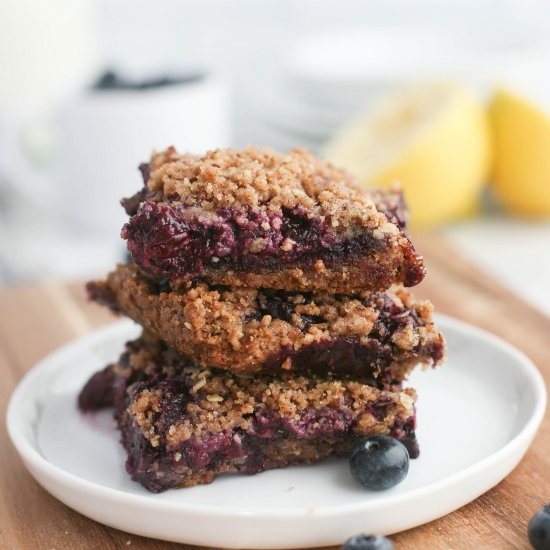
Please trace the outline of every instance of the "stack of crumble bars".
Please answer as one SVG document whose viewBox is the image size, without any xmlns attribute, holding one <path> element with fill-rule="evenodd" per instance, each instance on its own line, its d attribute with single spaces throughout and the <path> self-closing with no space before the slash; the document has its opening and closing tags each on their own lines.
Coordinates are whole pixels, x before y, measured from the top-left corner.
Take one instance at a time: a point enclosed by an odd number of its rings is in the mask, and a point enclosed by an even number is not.
<svg viewBox="0 0 550 550">
<path fill-rule="evenodd" d="M 126 468 L 131 477 L 152 492 L 210 482 L 219 475 L 233 473 L 250 474 L 298 463 L 313 463 L 330 456 L 345 456 L 359 437 L 385 433 L 403 442 L 413 458 L 419 454 L 415 433 L 415 390 L 401 385 L 416 364 L 436 366 L 444 359 L 445 341 L 433 323 L 431 303 L 416 300 L 406 288 L 421 282 L 425 273 L 423 262 L 405 234 L 406 211 L 400 191 L 362 191 L 350 175 L 300 150 L 283 155 L 261 150 L 217 150 L 202 157 L 180 155 L 172 147 L 141 166 L 145 187 L 134 196 L 122 201 L 130 219 L 121 231 L 134 262 L 118 266 L 104 281 L 88 283 L 90 298 L 134 320 L 144 328 L 141 338 L 127 344 L 118 362 L 93 375 L 79 395 L 79 407 L 86 412 L 112 405 L 128 457 Z"/>
</svg>

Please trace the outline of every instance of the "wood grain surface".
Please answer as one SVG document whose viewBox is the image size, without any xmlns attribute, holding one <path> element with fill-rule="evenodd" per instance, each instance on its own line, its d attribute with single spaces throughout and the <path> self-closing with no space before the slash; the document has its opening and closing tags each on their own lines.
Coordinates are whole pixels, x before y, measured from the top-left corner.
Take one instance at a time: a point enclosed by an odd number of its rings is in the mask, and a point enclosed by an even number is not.
<svg viewBox="0 0 550 550">
<path fill-rule="evenodd" d="M 191 548 L 186 546 L 147 539 L 106 527 L 84 517 L 63 505 L 43 490 L 27 472 L 8 439 L 5 424 L 5 411 L 10 394 L 18 381 L 35 362 L 60 345 L 114 320 L 107 312 L 86 302 L 81 284 L 67 285 L 57 282 L 46 282 L 34 285 L 7 289 L 0 294 L 0 415 L 0 548 L 5 549 L 148 549 Z M 506 480 L 474 502 L 439 520 L 391 537 L 397 549 L 503 549 L 530 548 L 526 535 L 528 521 L 539 507 L 550 500 L 550 418 L 547 414 L 533 445 L 522 462 Z M 473 267 L 451 249 L 447 243 L 434 235 L 418 235 L 415 242 L 418 248 L 425 256 L 429 272 L 425 280 L 414 293 L 432 299 L 437 310 L 457 317 L 496 333 L 524 351 L 540 368 L 548 386 L 550 382 L 550 320 Z M 460 454 L 461 442 L 456 441 L 456 452 Z"/>
</svg>

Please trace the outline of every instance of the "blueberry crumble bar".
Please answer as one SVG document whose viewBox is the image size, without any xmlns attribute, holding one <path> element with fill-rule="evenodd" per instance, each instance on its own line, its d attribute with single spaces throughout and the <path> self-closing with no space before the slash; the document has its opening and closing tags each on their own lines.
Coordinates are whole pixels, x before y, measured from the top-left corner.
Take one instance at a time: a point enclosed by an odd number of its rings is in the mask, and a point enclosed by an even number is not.
<svg viewBox="0 0 550 550">
<path fill-rule="evenodd" d="M 284 370 L 298 374 L 346 374 L 370 383 L 378 379 L 388 382 L 402 381 L 417 363 L 434 366 L 443 360 L 445 349 L 443 338 L 433 322 L 433 309 L 429 301 L 416 301 L 407 289 L 398 287 L 382 292 L 360 292 L 353 296 L 328 294 L 324 292 L 302 293 L 265 289 L 218 287 L 198 283 L 172 289 L 170 285 L 144 275 L 135 265 L 120 265 L 103 281 L 88 283 L 88 292 L 92 299 L 130 317 L 184 355 L 189 356 L 200 365 L 247 373 L 257 372 L 274 373 Z"/>
<path fill-rule="evenodd" d="M 331 456 L 346 456 L 361 437 L 379 436 L 412 458 L 417 457 L 415 390 L 402 385 L 414 365 L 436 366 L 445 359 L 445 340 L 434 323 L 431 303 L 415 299 L 407 289 L 421 282 L 425 274 L 423 260 L 405 233 L 408 212 L 398 188 L 382 191 L 362 189 L 351 175 L 299 149 L 283 154 L 249 148 L 242 151 L 221 149 L 198 156 L 178 153 L 170 147 L 140 167 L 145 186 L 133 196 L 121 201 L 130 219 L 121 230 L 132 258 L 101 280 L 87 283 L 88 298 L 132 319 L 143 327 L 142 337 L 128 344 L 118 361 L 93 375 L 80 393 L 78 403 L 82 413 L 112 406 L 127 456 L 126 468 L 131 477 L 152 492 L 206 483 L 223 474 L 251 474 L 299 463 L 314 463 Z"/>
<path fill-rule="evenodd" d="M 126 468 L 131 477 L 152 492 L 160 492 L 173 487 L 186 487 L 209 482 L 223 474 L 251 474 L 299 463 L 313 463 L 328 457 L 346 455 L 359 437 L 377 434 L 388 434 L 404 443 L 412 457 L 419 455 L 415 434 L 415 391 L 398 385 L 374 387 L 351 379 L 284 374 L 280 376 L 242 375 L 214 369 L 205 369 L 184 358 L 151 335 L 145 335 L 128 345 L 118 362 L 95 374 L 84 387 L 79 397 L 79 406 L 84 413 L 113 405 L 122 443 L 128 454 Z"/>
<path fill-rule="evenodd" d="M 136 195 L 122 201 L 130 219 L 121 232 L 134 261 L 145 272 L 174 282 L 203 281 L 214 284 L 300 291 L 325 290 L 334 293 L 369 290 L 378 291 L 398 283 L 408 286 L 417 285 L 425 275 L 423 262 L 404 232 L 406 213 L 401 193 L 397 191 L 371 192 L 361 189 L 351 175 L 301 150 L 295 150 L 285 155 L 250 148 L 243 151 L 224 149 L 212 151 L 201 157 L 178 154 L 174 148 L 169 148 L 141 167 L 145 185 Z"/>
</svg>

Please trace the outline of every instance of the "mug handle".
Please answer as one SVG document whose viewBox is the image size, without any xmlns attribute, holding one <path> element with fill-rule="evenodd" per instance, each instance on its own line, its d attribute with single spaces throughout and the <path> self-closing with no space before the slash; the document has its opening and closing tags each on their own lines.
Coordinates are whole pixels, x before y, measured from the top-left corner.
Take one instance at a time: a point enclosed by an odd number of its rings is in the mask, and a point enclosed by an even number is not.
<svg viewBox="0 0 550 550">
<path fill-rule="evenodd" d="M 10 191 L 21 198 L 32 203 L 39 201 L 42 205 L 49 205 L 53 203 L 55 196 L 55 174 L 57 151 L 57 142 L 53 125 L 49 117 L 43 114 L 39 114 L 14 117 L 4 122 L 0 128 L 0 171 L 5 175 L 4 182 Z"/>
</svg>

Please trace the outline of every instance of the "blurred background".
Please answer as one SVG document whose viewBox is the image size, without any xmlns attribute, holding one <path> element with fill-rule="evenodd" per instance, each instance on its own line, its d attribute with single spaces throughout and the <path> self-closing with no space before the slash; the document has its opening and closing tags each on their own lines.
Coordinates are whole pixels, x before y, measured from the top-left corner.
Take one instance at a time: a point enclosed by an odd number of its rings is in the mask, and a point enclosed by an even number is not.
<svg viewBox="0 0 550 550">
<path fill-rule="evenodd" d="M 142 183 L 137 167 L 155 149 L 171 146 L 196 153 L 220 146 L 267 146 L 283 151 L 300 145 L 351 169 L 366 186 L 400 180 L 413 211 L 413 231 L 440 231 L 472 261 L 550 315 L 550 42 L 550 3 L 544 1 L 466 0 L 457 1 L 321 0 L 0 0 L 0 287 L 48 278 L 77 279 L 104 273 L 125 256 L 125 248 L 118 235 L 125 218 L 118 199 L 134 193 Z"/>
</svg>

